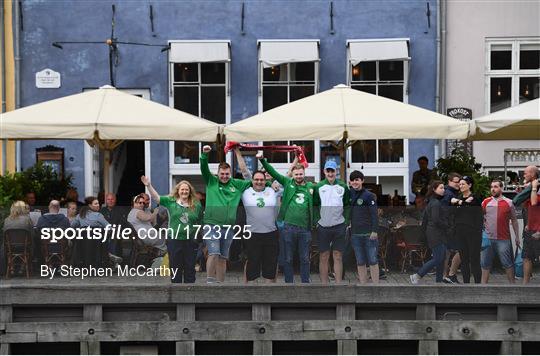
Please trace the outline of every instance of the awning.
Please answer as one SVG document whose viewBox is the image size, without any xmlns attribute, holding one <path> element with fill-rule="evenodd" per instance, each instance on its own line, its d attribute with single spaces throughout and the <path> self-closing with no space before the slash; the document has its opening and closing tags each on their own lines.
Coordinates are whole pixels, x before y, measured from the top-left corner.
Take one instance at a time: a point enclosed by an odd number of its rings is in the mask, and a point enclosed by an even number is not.
<svg viewBox="0 0 540 356">
<path fill-rule="evenodd" d="M 348 40 L 347 45 L 349 49 L 349 57 L 352 65 L 356 65 L 360 62 L 382 60 L 410 60 L 408 45 L 408 39 L 382 39 L 378 40 Z"/>
<path fill-rule="evenodd" d="M 469 129 L 469 124 L 435 112 L 387 98 L 352 89 L 344 85 L 338 85 L 332 89 L 294 101 L 224 127 L 224 132 L 228 140 L 243 142 L 294 140 L 341 140 L 346 132 L 350 140 L 387 139 L 466 139 Z"/>
<path fill-rule="evenodd" d="M 263 64 L 264 67 L 270 67 L 286 63 L 309 62 L 319 61 L 319 40 L 259 40 L 259 59 Z"/>
<path fill-rule="evenodd" d="M 230 42 L 225 40 L 219 41 L 171 41 L 170 44 L 171 48 L 169 52 L 169 61 L 176 63 L 217 62 L 230 62 Z"/>
<path fill-rule="evenodd" d="M 534 99 L 516 106 L 501 110 L 491 114 L 469 121 L 470 127 L 470 133 L 469 140 L 540 140 L 540 99 Z"/>
</svg>

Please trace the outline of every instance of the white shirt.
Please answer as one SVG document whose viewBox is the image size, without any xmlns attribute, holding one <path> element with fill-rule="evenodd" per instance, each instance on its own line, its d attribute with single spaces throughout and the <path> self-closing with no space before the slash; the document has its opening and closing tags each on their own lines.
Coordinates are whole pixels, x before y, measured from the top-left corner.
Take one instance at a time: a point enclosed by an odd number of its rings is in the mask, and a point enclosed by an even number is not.
<svg viewBox="0 0 540 356">
<path fill-rule="evenodd" d="M 338 184 L 331 185 L 325 184 L 319 188 L 319 193 L 321 204 L 319 225 L 326 227 L 330 227 L 338 225 L 344 222 L 345 220 L 343 216 L 343 197 L 346 190 Z"/>
<path fill-rule="evenodd" d="M 275 222 L 277 215 L 278 196 L 279 198 L 281 192 L 276 192 L 270 187 L 265 187 L 264 191 L 258 192 L 251 187 L 242 194 L 242 200 L 246 213 L 246 223 L 251 226 L 249 230 L 255 233 L 268 233 L 277 230 Z"/>
</svg>

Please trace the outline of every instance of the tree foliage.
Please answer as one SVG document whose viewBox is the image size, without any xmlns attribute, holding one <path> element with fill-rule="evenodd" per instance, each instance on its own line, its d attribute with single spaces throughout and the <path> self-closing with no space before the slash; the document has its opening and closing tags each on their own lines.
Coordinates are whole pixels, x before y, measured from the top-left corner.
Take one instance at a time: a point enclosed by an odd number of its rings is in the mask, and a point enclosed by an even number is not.
<svg viewBox="0 0 540 356">
<path fill-rule="evenodd" d="M 436 166 L 439 177 L 445 182 L 447 181 L 448 174 L 455 172 L 460 174 L 463 176 L 468 176 L 473 178 L 474 182 L 472 189 L 474 193 L 484 197 L 488 196 L 490 194 L 489 190 L 490 186 L 490 178 L 481 171 L 482 167 L 482 164 L 477 162 L 474 156 L 470 155 L 468 151 L 461 149 L 454 149 L 449 156 L 439 158 L 436 163 Z"/>
</svg>

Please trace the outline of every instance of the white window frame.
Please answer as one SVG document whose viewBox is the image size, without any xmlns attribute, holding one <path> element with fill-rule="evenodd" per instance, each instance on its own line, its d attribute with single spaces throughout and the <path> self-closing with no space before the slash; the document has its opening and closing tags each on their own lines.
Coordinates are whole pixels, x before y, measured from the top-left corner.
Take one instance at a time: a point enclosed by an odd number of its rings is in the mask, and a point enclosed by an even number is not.
<svg viewBox="0 0 540 356">
<path fill-rule="evenodd" d="M 104 189 L 104 187 L 99 187 L 99 180 L 101 173 L 99 170 L 99 163 L 96 164 L 95 160 L 99 158 L 97 147 L 91 147 L 85 140 L 83 145 L 84 149 L 84 172 L 85 192 L 85 196 L 96 196 L 99 192 L 95 189 Z M 144 140 L 144 147 L 145 169 L 145 176 L 151 177 L 151 148 L 150 141 Z M 140 96 L 147 100 L 151 100 L 151 94 L 150 89 L 123 89 L 119 88 L 120 91 L 130 94 Z M 109 169 L 109 183 L 110 187 L 106 191 L 112 191 L 113 177 L 113 170 Z M 96 90 L 94 89 L 83 89 L 83 91 Z"/>
<path fill-rule="evenodd" d="M 305 177 L 314 177 L 315 181 L 319 181 L 321 179 L 320 172 L 320 140 L 313 140 L 314 144 L 314 162 L 309 162 L 309 166 L 305 171 Z M 263 112 L 263 88 L 264 68 L 263 63 L 260 57 L 260 53 L 258 53 L 258 112 L 259 114 Z M 287 82 L 276 82 L 276 86 L 287 86 L 287 93 L 288 103 L 290 103 L 290 90 L 291 86 L 290 81 L 290 77 L 291 73 L 290 68 L 290 64 L 295 62 L 282 63 L 287 65 Z M 314 62 L 314 94 L 319 93 L 319 78 L 320 60 Z M 288 153 L 288 163 L 272 163 L 272 166 L 277 170 L 281 172 L 287 172 L 292 162 L 291 155 Z M 294 40 L 275 40 L 281 42 L 294 42 L 317 41 L 317 45 L 320 46 L 319 40 L 310 39 L 308 40 Z M 283 141 L 287 141 L 289 145 L 290 142 L 295 140 L 280 140 Z M 270 40 L 259 40 L 258 43 L 266 41 L 272 41 Z M 263 141 L 259 141 L 259 145 L 263 145 Z M 301 140 L 304 141 L 312 141 L 310 140 Z"/>
<path fill-rule="evenodd" d="M 231 102 L 230 89 L 231 67 L 230 61 L 224 62 L 193 62 L 198 64 L 198 82 L 193 82 L 193 86 L 203 87 L 222 87 L 224 84 L 206 84 L 202 85 L 201 78 L 201 63 L 224 63 L 225 67 L 225 124 L 231 124 Z M 178 164 L 174 163 L 175 154 L 174 149 L 174 141 L 169 141 L 169 187 L 172 189 L 174 179 L 173 176 L 179 175 L 183 176 L 196 175 L 200 175 L 200 163 L 194 163 Z M 169 73 L 168 77 L 169 99 L 169 106 L 174 109 L 174 84 L 173 79 L 175 62 L 168 62 L 168 67 Z M 210 163 L 209 167 L 211 171 L 217 171 L 218 165 L 217 163 Z M 198 102 L 199 108 L 199 114 L 201 111 L 201 90 L 199 90 L 199 98 Z M 230 165 L 232 157 L 230 153 L 226 155 L 226 160 Z M 216 42 L 214 41 L 188 41 L 193 43 L 204 42 Z M 230 47 L 230 41 L 224 41 L 229 43 Z"/>
<path fill-rule="evenodd" d="M 352 147 L 349 147 L 347 153 L 347 159 L 350 171 L 355 170 L 361 170 L 365 176 L 375 177 L 378 185 L 379 183 L 379 177 L 395 176 L 399 176 L 403 177 L 403 191 L 399 194 L 406 196 L 406 201 L 408 201 L 410 187 L 409 174 L 409 139 L 403 139 L 403 162 L 378 162 L 379 158 L 379 140 L 375 138 L 376 144 L 376 158 L 377 162 L 352 162 Z M 403 103 L 408 103 L 409 72 L 410 68 L 410 60 L 399 59 L 398 61 L 402 61 L 404 66 L 403 71 Z M 356 83 L 352 83 L 352 69 L 353 67 L 349 49 L 347 49 L 347 63 L 346 80 L 348 86 L 355 85 L 359 85 Z M 378 93 L 379 79 L 379 64 L 381 61 L 376 61 L 376 73 L 377 77 L 374 84 L 376 87 L 376 93 Z M 392 39 L 395 40 L 405 40 L 409 41 L 408 37 L 407 39 Z M 378 41 L 370 39 L 365 41 Z M 361 40 L 353 40 L 360 43 Z M 352 40 L 347 40 L 348 44 Z"/>
<path fill-rule="evenodd" d="M 519 70 L 520 52 L 520 46 L 522 45 L 533 44 L 540 45 L 540 37 L 514 37 L 512 38 L 486 38 L 485 45 L 485 113 L 487 114 L 491 113 L 490 97 L 491 89 L 491 78 L 511 78 L 511 96 L 510 107 L 519 105 L 519 79 L 527 77 L 540 77 L 540 69 L 534 70 L 535 69 Z M 510 45 L 512 49 L 511 59 L 512 59 L 511 69 L 505 70 L 491 70 L 491 45 Z"/>
</svg>

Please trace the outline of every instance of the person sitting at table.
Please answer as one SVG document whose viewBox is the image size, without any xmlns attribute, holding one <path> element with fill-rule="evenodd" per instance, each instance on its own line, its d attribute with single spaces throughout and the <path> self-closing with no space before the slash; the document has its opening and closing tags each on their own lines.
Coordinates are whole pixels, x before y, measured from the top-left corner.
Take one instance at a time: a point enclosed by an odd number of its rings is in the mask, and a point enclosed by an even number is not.
<svg viewBox="0 0 540 356">
<path fill-rule="evenodd" d="M 77 203 L 72 201 L 66 203 L 67 217 L 71 225 L 71 223 L 76 218 L 77 214 Z"/>
<path fill-rule="evenodd" d="M 29 216 L 29 206 L 23 201 L 16 201 L 12 203 L 10 210 L 10 214 L 4 221 L 3 229 L 4 231 L 12 229 L 23 229 L 33 233 L 33 225 L 31 220 Z"/>
<path fill-rule="evenodd" d="M 40 254 L 39 249 L 36 245 L 34 240 L 36 235 L 34 233 L 33 223 L 32 222 L 29 215 L 29 206 L 23 201 L 16 201 L 12 203 L 9 216 L 4 220 L 3 231 L 4 234 L 7 230 L 20 229 L 28 231 L 33 242 L 34 247 L 33 250 L 33 254 L 37 259 Z M 1 254 L 0 256 L 4 257 L 4 248 L 3 237 L 0 246 Z"/>
<path fill-rule="evenodd" d="M 60 210 L 60 202 L 57 200 L 51 200 L 48 207 L 48 213 L 45 214 L 39 217 L 36 227 L 39 237 L 41 237 L 41 231 L 45 228 L 59 228 L 64 230 L 70 227 L 70 223 L 67 217 L 59 212 Z M 48 252 L 61 252 L 62 246 L 66 246 L 67 244 L 65 239 L 61 239 L 56 243 L 51 243 L 48 247 Z M 40 239 L 40 245 L 44 246 L 43 244 L 51 241 Z M 48 258 L 45 255 L 47 250 L 43 251 L 45 261 Z"/>
<path fill-rule="evenodd" d="M 79 227 L 104 228 L 110 225 L 103 215 L 99 212 L 100 208 L 100 204 L 97 197 L 91 196 L 85 199 L 86 205 L 82 207 L 79 214 L 71 223 L 71 227 L 75 228 Z M 114 255 L 109 252 L 108 256 L 112 263 L 122 263 L 122 258 L 118 256 Z M 96 240 L 90 240 L 84 239 L 80 241 L 97 241 L 100 245 L 102 241 Z M 92 258 L 96 258 L 95 262 L 100 263 L 99 259 L 96 255 Z"/>
</svg>

